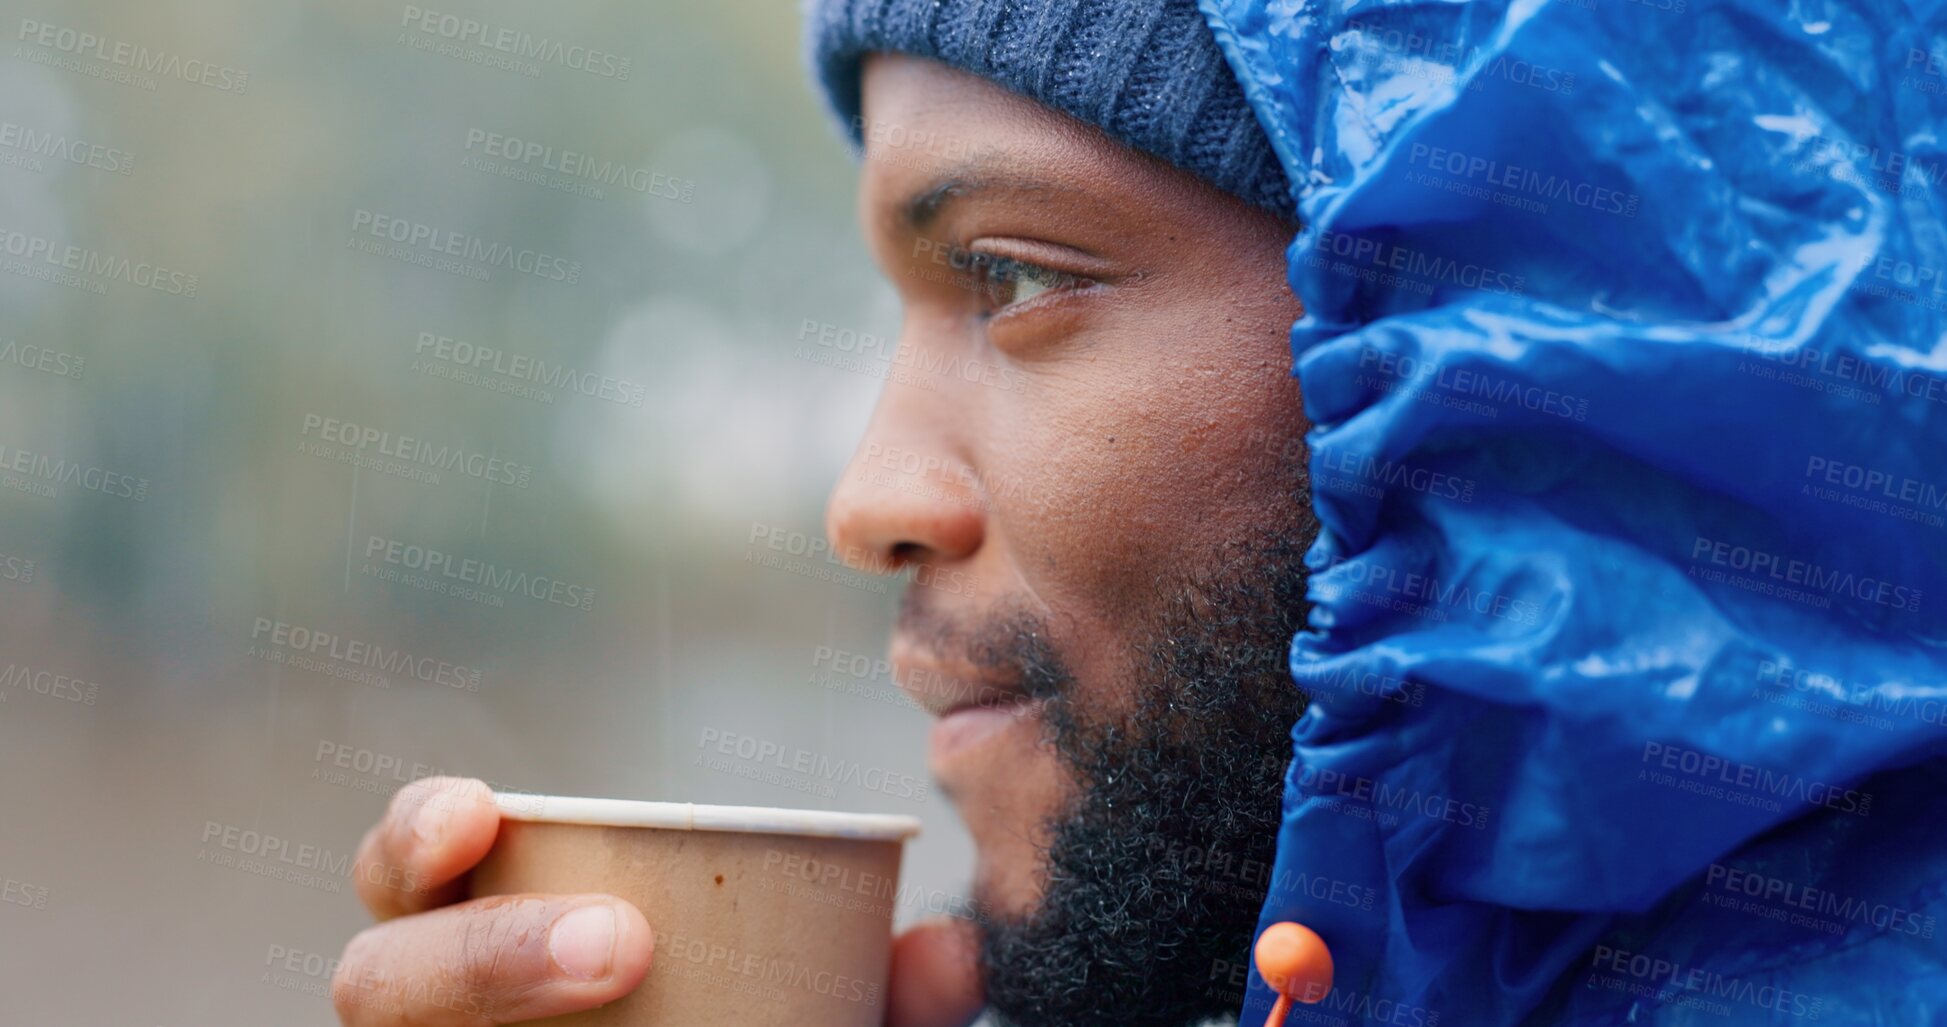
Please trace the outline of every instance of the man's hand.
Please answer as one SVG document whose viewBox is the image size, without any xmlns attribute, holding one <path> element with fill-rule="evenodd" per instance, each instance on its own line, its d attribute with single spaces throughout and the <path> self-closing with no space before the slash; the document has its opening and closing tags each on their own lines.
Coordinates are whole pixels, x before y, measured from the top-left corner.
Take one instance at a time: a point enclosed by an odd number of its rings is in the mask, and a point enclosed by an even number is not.
<svg viewBox="0 0 1947 1027">
<path fill-rule="evenodd" d="M 640 984 L 650 967 L 654 934 L 636 907 L 612 895 L 517 895 L 467 900 L 467 876 L 492 847 L 501 820 L 490 790 L 481 781 L 430 777 L 403 787 L 361 844 L 354 871 L 360 898 L 380 922 L 349 942 L 332 985 L 334 1004 L 345 1027 L 477 1027 L 516 1023 L 594 1008 L 622 997 Z M 915 926 L 895 940 L 887 1027 L 966 1027 L 982 1008 L 972 926 L 963 921 L 937 920 Z"/>
<path fill-rule="evenodd" d="M 333 986 L 333 1001 L 346 1027 L 468 1027 L 515 1023 L 593 1008 L 622 997 L 639 985 L 650 967 L 653 945 L 651 926 L 633 905 L 612 895 L 515 895 L 466 900 L 466 876 L 490 850 L 501 820 L 488 786 L 475 780 L 430 777 L 403 787 L 361 844 L 354 871 L 360 898 L 380 922 L 355 936 L 345 950 Z"/>
<path fill-rule="evenodd" d="M 977 1018 L 985 1003 L 977 969 L 978 939 L 970 921 L 941 917 L 914 925 L 895 939 L 886 1020 L 888 1027 L 965 1027 Z"/>
</svg>

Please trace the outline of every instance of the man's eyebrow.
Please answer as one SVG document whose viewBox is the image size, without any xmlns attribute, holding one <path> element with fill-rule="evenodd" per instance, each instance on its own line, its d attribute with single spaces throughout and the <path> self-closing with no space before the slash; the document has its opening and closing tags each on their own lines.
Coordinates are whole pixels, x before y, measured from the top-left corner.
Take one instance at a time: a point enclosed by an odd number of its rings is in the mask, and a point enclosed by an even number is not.
<svg viewBox="0 0 1947 1027">
<path fill-rule="evenodd" d="M 924 231 L 954 202 L 963 198 L 985 194 L 1046 195 L 1062 193 L 1064 189 L 1051 182 L 1013 174 L 968 172 L 949 174 L 918 190 L 896 206 L 898 220 L 907 229 L 916 232 Z"/>
</svg>

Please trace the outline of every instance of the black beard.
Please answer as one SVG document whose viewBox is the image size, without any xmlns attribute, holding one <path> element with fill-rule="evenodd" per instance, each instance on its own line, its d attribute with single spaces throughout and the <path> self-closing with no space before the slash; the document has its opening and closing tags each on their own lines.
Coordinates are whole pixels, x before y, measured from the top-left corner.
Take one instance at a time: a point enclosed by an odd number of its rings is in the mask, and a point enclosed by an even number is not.
<svg viewBox="0 0 1947 1027">
<path fill-rule="evenodd" d="M 1178 585 L 1142 649 L 1148 655 L 1127 707 L 1105 716 L 1081 699 L 1042 622 L 1018 615 L 982 635 L 976 660 L 1019 670 L 1028 694 L 1043 701 L 1047 738 L 1076 779 L 1075 796 L 1056 818 L 1045 859 L 1046 887 L 1041 905 L 1022 919 L 988 919 L 982 924 L 981 966 L 990 1008 L 1002 1024 L 1018 1027 L 1170 1027 L 1232 1017 L 1242 998 L 1230 969 L 1245 964 L 1271 876 L 1292 727 L 1306 702 L 1287 672 L 1290 638 L 1304 624 L 1306 573 L 1296 539 L 1258 545 L 1246 573 Z"/>
</svg>

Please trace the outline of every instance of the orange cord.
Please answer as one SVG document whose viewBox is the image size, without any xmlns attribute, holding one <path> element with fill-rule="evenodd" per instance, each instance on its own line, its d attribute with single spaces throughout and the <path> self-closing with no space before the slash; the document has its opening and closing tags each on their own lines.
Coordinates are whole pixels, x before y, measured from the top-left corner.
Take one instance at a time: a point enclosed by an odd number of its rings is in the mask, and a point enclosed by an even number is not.
<svg viewBox="0 0 1947 1027">
<path fill-rule="evenodd" d="M 1291 1000 L 1288 995 L 1280 994 L 1265 1023 L 1264 1027 L 1283 1027 L 1286 1016 L 1291 1006 Z"/>
</svg>

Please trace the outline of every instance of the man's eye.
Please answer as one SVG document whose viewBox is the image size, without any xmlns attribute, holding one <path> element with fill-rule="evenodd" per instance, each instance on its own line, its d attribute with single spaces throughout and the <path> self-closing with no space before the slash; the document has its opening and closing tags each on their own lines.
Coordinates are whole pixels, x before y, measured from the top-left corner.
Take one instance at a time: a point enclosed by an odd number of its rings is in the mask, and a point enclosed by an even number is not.
<svg viewBox="0 0 1947 1027">
<path fill-rule="evenodd" d="M 971 257 L 974 285 L 984 313 L 992 314 L 1050 291 L 1084 284 L 1083 280 L 1069 273 L 1057 271 L 1012 258 L 976 252 Z"/>
</svg>

